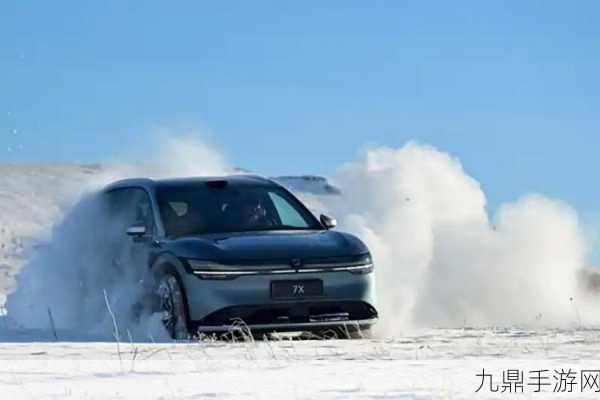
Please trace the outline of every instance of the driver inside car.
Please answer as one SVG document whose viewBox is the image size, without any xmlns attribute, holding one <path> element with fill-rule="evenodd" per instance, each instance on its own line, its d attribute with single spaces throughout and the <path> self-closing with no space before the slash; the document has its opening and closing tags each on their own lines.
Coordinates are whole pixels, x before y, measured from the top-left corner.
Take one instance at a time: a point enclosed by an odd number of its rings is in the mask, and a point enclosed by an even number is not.
<svg viewBox="0 0 600 400">
<path fill-rule="evenodd" d="M 231 204 L 224 205 L 224 212 L 229 214 L 229 220 L 232 226 L 239 227 L 249 227 L 255 229 L 267 228 L 276 225 L 273 216 L 271 216 L 266 207 L 264 207 L 261 200 L 257 199 L 252 199 L 252 201 L 242 201 Z"/>
</svg>

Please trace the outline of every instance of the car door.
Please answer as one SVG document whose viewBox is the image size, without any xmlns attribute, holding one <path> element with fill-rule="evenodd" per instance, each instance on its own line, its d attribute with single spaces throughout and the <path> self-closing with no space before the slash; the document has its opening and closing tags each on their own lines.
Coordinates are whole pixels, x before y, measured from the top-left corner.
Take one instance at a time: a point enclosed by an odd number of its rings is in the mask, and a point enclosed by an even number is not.
<svg viewBox="0 0 600 400">
<path fill-rule="evenodd" d="M 134 271 L 145 272 L 154 243 L 154 222 L 151 202 L 148 193 L 142 188 L 133 187 L 114 190 L 108 193 L 109 197 L 112 235 L 115 243 L 114 250 L 113 265 L 125 271 Z M 134 226 L 146 228 L 146 234 L 139 236 L 128 236 L 127 229 Z"/>
</svg>

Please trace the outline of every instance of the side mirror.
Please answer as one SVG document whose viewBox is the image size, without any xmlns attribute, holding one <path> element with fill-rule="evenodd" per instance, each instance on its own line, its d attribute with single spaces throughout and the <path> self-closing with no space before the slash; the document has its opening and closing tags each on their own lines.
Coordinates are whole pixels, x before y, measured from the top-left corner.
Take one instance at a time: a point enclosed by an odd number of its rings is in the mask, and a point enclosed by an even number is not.
<svg viewBox="0 0 600 400">
<path fill-rule="evenodd" d="M 128 228 L 126 232 L 128 236 L 136 237 L 140 237 L 145 235 L 147 231 L 146 226 L 140 225 L 133 225 Z"/>
<path fill-rule="evenodd" d="M 337 222 L 336 219 L 333 218 L 323 214 L 321 214 L 320 219 L 320 221 L 325 228 L 328 229 L 332 229 L 336 227 L 337 226 Z"/>
</svg>

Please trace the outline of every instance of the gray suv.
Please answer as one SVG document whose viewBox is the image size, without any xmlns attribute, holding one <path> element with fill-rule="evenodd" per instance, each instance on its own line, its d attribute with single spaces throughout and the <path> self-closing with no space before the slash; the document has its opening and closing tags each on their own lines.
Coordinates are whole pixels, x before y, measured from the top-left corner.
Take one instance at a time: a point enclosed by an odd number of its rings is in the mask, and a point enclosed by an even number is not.
<svg viewBox="0 0 600 400">
<path fill-rule="evenodd" d="M 327 331 L 353 337 L 362 335 L 376 322 L 374 268 L 369 250 L 362 241 L 353 235 L 332 230 L 336 224 L 335 220 L 322 214 L 319 220 L 288 190 L 271 180 L 257 176 L 240 175 L 215 178 L 189 178 L 160 180 L 142 179 L 128 179 L 109 185 L 104 191 L 111 209 L 110 218 L 122 225 L 121 231 L 131 257 L 143 263 L 152 277 L 153 307 L 159 308 L 164 325 L 174 339 L 184 339 L 191 334 L 231 332 L 232 327 L 242 325 L 253 334 L 270 332 L 295 331 L 322 334 Z"/>
</svg>

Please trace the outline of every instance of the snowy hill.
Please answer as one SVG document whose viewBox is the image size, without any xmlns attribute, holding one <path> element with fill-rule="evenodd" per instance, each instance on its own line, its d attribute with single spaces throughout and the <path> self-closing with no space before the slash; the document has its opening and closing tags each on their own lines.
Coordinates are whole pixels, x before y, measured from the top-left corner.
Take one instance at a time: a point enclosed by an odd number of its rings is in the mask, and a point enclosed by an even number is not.
<svg viewBox="0 0 600 400">
<path fill-rule="evenodd" d="M 326 178 L 318 176 L 306 175 L 301 176 L 288 176 L 274 177 L 273 179 L 282 185 L 287 187 L 295 191 L 323 195 L 338 195 L 342 193 L 338 188 L 330 184 Z"/>
<path fill-rule="evenodd" d="M 27 244 L 32 242 L 34 238 L 47 233 L 52 224 L 66 206 L 93 177 L 101 171 L 101 167 L 97 165 L 51 164 L 39 164 L 0 164 L 0 297 L 10 286 L 14 275 L 17 269 L 21 264 L 27 250 Z"/>
</svg>

